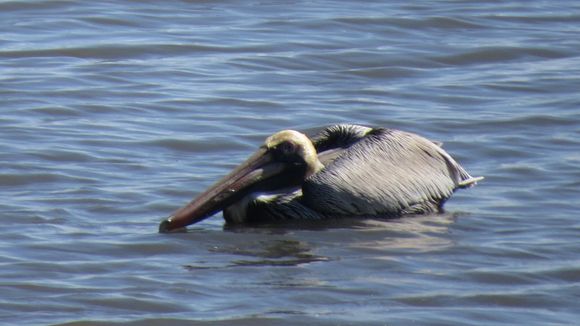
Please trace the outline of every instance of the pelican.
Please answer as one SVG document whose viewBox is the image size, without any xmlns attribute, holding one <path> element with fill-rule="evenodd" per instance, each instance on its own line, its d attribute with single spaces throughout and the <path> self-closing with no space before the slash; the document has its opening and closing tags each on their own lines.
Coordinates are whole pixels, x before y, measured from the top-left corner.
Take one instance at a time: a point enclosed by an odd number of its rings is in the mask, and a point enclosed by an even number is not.
<svg viewBox="0 0 580 326">
<path fill-rule="evenodd" d="M 410 215 L 442 212 L 443 205 L 456 189 L 471 187 L 484 178 L 470 176 L 439 144 L 412 133 L 391 129 L 342 124 L 327 127 L 311 138 L 297 131 L 291 130 L 280 131 L 269 137 L 252 156 L 188 204 L 160 223 L 159 232 L 181 230 L 188 225 L 199 222 L 221 211 L 227 223 L 264 223 L 293 220 L 316 220 L 347 217 L 376 218 L 390 218 Z"/>
</svg>

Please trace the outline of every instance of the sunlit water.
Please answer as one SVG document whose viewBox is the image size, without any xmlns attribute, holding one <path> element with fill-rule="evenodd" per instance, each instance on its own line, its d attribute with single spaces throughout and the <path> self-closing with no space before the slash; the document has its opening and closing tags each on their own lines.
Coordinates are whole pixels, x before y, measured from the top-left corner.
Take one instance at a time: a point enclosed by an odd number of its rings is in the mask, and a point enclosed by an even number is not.
<svg viewBox="0 0 580 326">
<path fill-rule="evenodd" d="M 357 2 L 329 1 L 268 2 L 140 1 L 0 1 L 0 233 L 0 323 L 8 325 L 108 325 L 113 321 L 138 325 L 245 325 L 522 324 L 574 324 L 580 320 L 580 5 L 573 1 L 475 1 Z M 157 234 L 158 222 L 222 176 L 255 149 L 269 134 L 282 129 L 310 130 L 341 121 L 408 130 L 439 141 L 471 174 L 487 178 L 475 188 L 458 192 L 447 204 L 447 214 L 389 221 L 335 222 L 317 225 L 226 229 L 219 214 L 179 234 Z"/>
</svg>

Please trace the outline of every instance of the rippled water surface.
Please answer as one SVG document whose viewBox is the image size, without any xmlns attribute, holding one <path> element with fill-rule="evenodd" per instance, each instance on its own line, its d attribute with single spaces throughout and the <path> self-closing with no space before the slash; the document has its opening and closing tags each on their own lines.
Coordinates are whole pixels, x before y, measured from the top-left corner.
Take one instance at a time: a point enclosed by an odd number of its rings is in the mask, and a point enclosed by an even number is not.
<svg viewBox="0 0 580 326">
<path fill-rule="evenodd" d="M 573 1 L 365 1 L 46 1 L 0 1 L 0 290 L 0 323 L 8 325 L 108 325 L 114 322 L 136 325 L 348 325 L 574 324 L 580 320 L 580 3 Z M 192 227 L 187 234 L 157 234 L 159 221 L 218 179 L 253 151 L 269 134 L 282 129 L 310 130 L 342 121 L 408 130 L 438 141 L 474 175 L 484 175 L 486 180 L 473 189 L 459 191 L 446 205 L 447 214 L 389 221 L 332 222 L 317 225 L 228 228 L 220 215 Z"/>
</svg>

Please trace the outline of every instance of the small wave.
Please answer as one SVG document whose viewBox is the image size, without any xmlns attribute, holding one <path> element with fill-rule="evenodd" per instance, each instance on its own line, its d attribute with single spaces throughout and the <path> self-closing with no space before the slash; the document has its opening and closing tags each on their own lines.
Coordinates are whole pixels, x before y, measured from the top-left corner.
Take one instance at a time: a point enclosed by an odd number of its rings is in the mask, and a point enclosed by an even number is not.
<svg viewBox="0 0 580 326">
<path fill-rule="evenodd" d="M 360 28 L 360 26 L 372 26 L 385 28 L 385 26 L 390 26 L 408 30 L 411 28 L 415 30 L 426 29 L 481 29 L 487 26 L 463 19 L 454 17 L 433 16 L 435 17 L 419 18 L 409 18 L 387 17 L 355 17 L 337 18 L 333 20 L 343 24 L 351 25 L 355 28 Z"/>
<path fill-rule="evenodd" d="M 230 138 L 214 137 L 206 137 L 208 138 L 184 139 L 172 138 L 158 139 L 142 142 L 139 144 L 146 146 L 160 147 L 165 149 L 169 149 L 180 152 L 199 153 L 208 153 L 240 150 L 240 148 L 246 146 L 241 142 L 237 142 Z"/>
<path fill-rule="evenodd" d="M 91 183 L 96 180 L 90 178 L 73 176 L 61 173 L 26 173 L 24 174 L 0 174 L 0 187 L 17 187 L 33 185 L 41 183 L 62 183 L 66 182 L 85 183 Z"/>
<path fill-rule="evenodd" d="M 252 47 L 227 46 L 194 44 L 142 44 L 140 43 L 131 45 L 113 44 L 95 46 L 77 47 L 66 47 L 38 49 L 6 50 L 0 52 L 0 58 L 47 57 L 71 57 L 85 59 L 106 59 L 110 60 L 119 59 L 144 58 L 175 56 L 190 56 L 202 54 L 217 54 L 230 53 L 251 52 L 256 50 Z"/>
<path fill-rule="evenodd" d="M 466 65 L 483 64 L 501 62 L 505 62 L 525 58 L 530 58 L 553 59 L 563 58 L 571 55 L 568 51 L 533 47 L 498 46 L 496 47 L 478 47 L 477 50 L 472 50 L 448 55 L 432 57 L 432 61 L 449 65 Z"/>
</svg>

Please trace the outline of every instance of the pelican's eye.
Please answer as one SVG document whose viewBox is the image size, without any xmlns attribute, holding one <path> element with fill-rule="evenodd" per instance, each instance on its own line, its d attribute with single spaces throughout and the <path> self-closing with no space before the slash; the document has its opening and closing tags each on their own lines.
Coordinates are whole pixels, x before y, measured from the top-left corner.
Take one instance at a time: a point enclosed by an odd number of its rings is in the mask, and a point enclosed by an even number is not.
<svg viewBox="0 0 580 326">
<path fill-rule="evenodd" d="M 273 148 L 273 152 L 277 160 L 285 162 L 298 163 L 302 163 L 303 159 L 300 154 L 298 145 L 290 141 L 285 141 L 280 143 Z"/>
<path fill-rule="evenodd" d="M 293 143 L 289 141 L 286 141 L 281 143 L 277 146 L 277 150 L 280 151 L 281 154 L 286 155 L 294 154 L 296 152 L 296 148 L 297 146 Z"/>
</svg>

